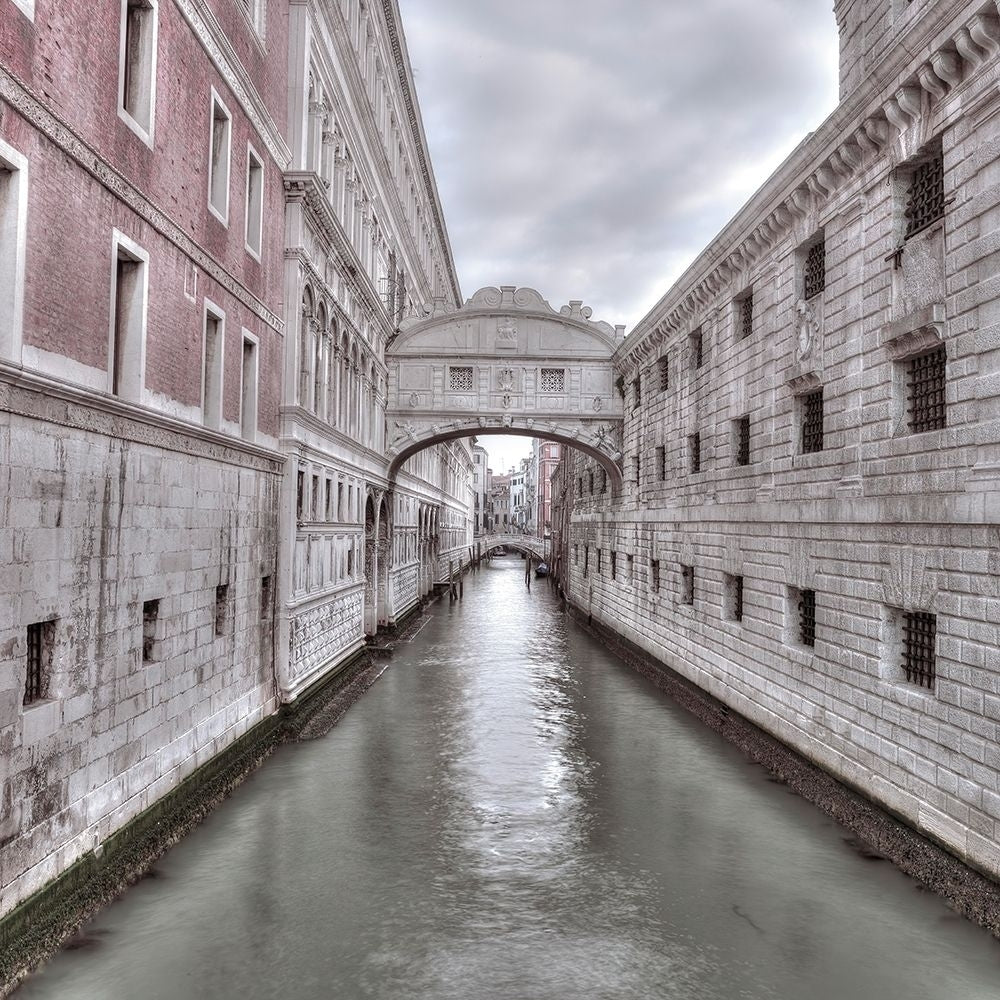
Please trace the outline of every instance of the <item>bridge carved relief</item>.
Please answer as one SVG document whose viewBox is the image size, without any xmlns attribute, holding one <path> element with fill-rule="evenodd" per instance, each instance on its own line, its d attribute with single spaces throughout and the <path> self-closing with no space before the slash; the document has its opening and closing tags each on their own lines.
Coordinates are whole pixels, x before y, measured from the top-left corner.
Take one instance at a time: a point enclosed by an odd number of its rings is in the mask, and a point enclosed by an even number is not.
<svg viewBox="0 0 1000 1000">
<path fill-rule="evenodd" d="M 403 320 L 399 334 L 387 351 L 389 378 L 387 414 L 387 448 L 392 478 L 411 455 L 436 442 L 469 435 L 514 434 L 559 441 L 591 455 L 608 471 L 614 489 L 621 485 L 622 403 L 611 358 L 623 338 L 623 328 L 591 320 L 591 310 L 575 300 L 557 311 L 534 289 L 506 287 L 481 289 L 457 311 L 438 300 L 424 315 Z"/>
</svg>

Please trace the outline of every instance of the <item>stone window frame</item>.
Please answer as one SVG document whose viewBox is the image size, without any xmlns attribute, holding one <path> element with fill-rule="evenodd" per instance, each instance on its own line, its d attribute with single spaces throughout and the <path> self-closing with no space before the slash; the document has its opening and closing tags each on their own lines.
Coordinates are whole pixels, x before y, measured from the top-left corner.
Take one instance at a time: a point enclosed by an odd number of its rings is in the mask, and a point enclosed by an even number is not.
<svg viewBox="0 0 1000 1000">
<path fill-rule="evenodd" d="M 158 34 L 158 0 L 121 0 L 118 96 L 117 115 L 131 131 L 152 150 L 154 144 Z M 140 36 L 137 42 L 136 65 L 130 65 L 132 54 L 128 51 L 130 38 L 135 38 L 136 31 Z M 130 81 L 138 81 L 132 99 L 127 92 Z M 131 11 L 144 11 L 137 24 L 130 17 Z"/>
<path fill-rule="evenodd" d="M 811 587 L 797 587 L 790 584 L 785 586 L 784 631 L 784 640 L 786 645 L 804 652 L 811 653 L 815 651 L 816 635 L 818 628 L 818 618 L 816 614 L 820 604 L 816 601 L 817 592 Z M 811 644 L 803 641 L 803 605 L 806 601 L 805 594 L 812 594 L 812 626 L 813 640 Z"/>
<path fill-rule="evenodd" d="M 731 425 L 733 465 L 737 468 L 747 468 L 753 464 L 752 436 L 753 431 L 751 414 L 746 413 L 732 420 Z M 744 428 L 747 432 L 744 438 Z M 747 447 L 743 450 L 744 443 Z"/>
<path fill-rule="evenodd" d="M 247 164 L 245 182 L 245 249 L 256 261 L 261 262 L 263 248 L 263 230 L 265 173 L 266 169 L 264 160 L 251 143 L 247 141 Z"/>
<path fill-rule="evenodd" d="M 903 606 L 884 603 L 881 608 L 881 636 L 879 666 L 880 676 L 895 688 L 930 699 L 937 697 L 938 683 L 942 678 L 940 668 L 941 657 L 939 651 L 941 634 L 938 625 L 939 614 L 925 607 Z M 934 646 L 934 659 L 931 672 L 933 684 L 929 687 L 907 679 L 904 662 L 905 647 L 904 634 L 904 616 L 915 614 L 930 615 L 934 620 L 935 641 Z"/>
<path fill-rule="evenodd" d="M 22 709 L 28 709 L 57 700 L 52 695 L 53 668 L 55 655 L 57 617 L 53 616 L 36 622 L 29 623 L 25 629 L 26 644 L 25 649 L 25 684 L 22 696 Z"/>
<path fill-rule="evenodd" d="M 117 229 L 112 229 L 112 240 L 108 350 L 108 369 L 107 392 L 132 402 L 141 403 L 144 395 L 145 359 L 148 322 L 148 283 L 150 254 L 131 238 Z M 130 279 L 126 297 L 120 294 L 121 263 L 135 264 L 135 273 Z"/>
<path fill-rule="evenodd" d="M 733 298 L 733 320 L 734 342 L 739 344 L 752 340 L 756 330 L 757 312 L 755 308 L 753 283 L 750 283 Z M 749 301 L 749 332 L 745 332 L 746 322 L 746 305 Z"/>
<path fill-rule="evenodd" d="M 655 459 L 656 477 L 657 481 L 662 482 L 666 480 L 666 446 L 661 444 L 656 446 L 655 451 Z"/>
<path fill-rule="evenodd" d="M 822 301 L 825 296 L 827 285 L 828 262 L 826 252 L 826 233 L 825 228 L 820 228 L 807 239 L 800 244 L 795 253 L 795 279 L 796 297 L 804 301 L 811 302 Z M 807 297 L 807 269 L 810 255 L 821 244 L 824 249 L 824 274 L 822 287 L 813 294 Z"/>
<path fill-rule="evenodd" d="M 695 602 L 695 567 L 691 564 L 686 564 L 682 563 L 680 566 L 680 578 L 679 603 L 688 606 L 693 606 Z"/>
<path fill-rule="evenodd" d="M 476 367 L 473 365 L 453 365 L 449 364 L 447 367 L 447 392 L 462 393 L 475 392 L 476 372 Z M 468 372 L 469 382 L 469 388 L 456 388 L 454 385 L 454 376 L 461 372 L 464 380 L 465 372 Z"/>
<path fill-rule="evenodd" d="M 687 338 L 691 372 L 695 374 L 705 367 L 706 362 L 705 355 L 705 339 L 704 326 L 700 325 L 689 333 Z"/>
<path fill-rule="evenodd" d="M 22 356 L 23 316 L 26 275 L 27 229 L 29 162 L 26 156 L 0 138 L 0 238 L 0 286 L 7 290 L 0 298 L 0 358 L 19 364 Z"/>
<path fill-rule="evenodd" d="M 687 439 L 688 451 L 688 465 L 690 475 L 699 474 L 704 471 L 701 434 L 700 430 L 696 430 L 689 434 Z"/>
<path fill-rule="evenodd" d="M 142 643 L 141 658 L 143 663 L 150 663 L 157 662 L 160 658 L 160 642 L 162 638 L 163 618 L 161 614 L 162 598 L 158 598 L 143 600 L 142 613 Z"/>
<path fill-rule="evenodd" d="M 230 584 L 226 582 L 217 584 L 215 588 L 215 596 L 213 622 L 214 637 L 218 638 L 226 636 L 232 619 L 230 604 Z"/>
<path fill-rule="evenodd" d="M 258 337 L 244 327 L 242 331 L 242 344 L 239 421 L 241 437 L 251 443 L 256 440 L 258 428 L 260 342 Z M 248 371 L 247 349 L 249 345 L 250 349 L 252 371 Z"/>
<path fill-rule="evenodd" d="M 657 366 L 659 377 L 659 389 L 661 393 L 667 392 L 670 387 L 670 372 L 669 353 L 664 353 L 657 361 Z"/>
<path fill-rule="evenodd" d="M 225 226 L 229 226 L 233 119 L 230 111 L 214 86 L 212 86 L 209 107 L 209 130 L 207 184 L 207 203 L 209 211 Z M 225 133 L 221 140 L 217 136 L 218 122 L 224 122 Z"/>
<path fill-rule="evenodd" d="M 910 430 L 910 367 L 912 360 L 945 347 L 945 401 L 946 413 L 948 406 L 948 366 L 950 361 L 945 338 L 945 308 L 943 303 L 934 303 L 887 325 L 882 331 L 881 342 L 891 364 L 891 391 L 890 408 L 891 436 L 895 438 L 947 433 L 947 419 L 944 427 L 915 432 Z"/>
<path fill-rule="evenodd" d="M 539 394 L 554 395 L 566 394 L 566 369 L 563 367 L 546 367 L 539 368 L 538 379 L 538 390 Z M 560 388 L 546 388 L 545 383 L 547 376 L 550 380 L 555 375 L 560 375 Z"/>
<path fill-rule="evenodd" d="M 661 585 L 660 560 L 656 559 L 650 559 L 650 591 L 655 594 L 660 592 Z"/>
<path fill-rule="evenodd" d="M 212 300 L 205 296 L 203 308 L 201 367 L 202 378 L 201 389 L 201 407 L 202 423 L 210 429 L 222 431 L 225 394 L 225 343 L 226 315 L 224 310 Z M 214 320 L 216 344 L 210 345 L 209 320 Z M 214 351 L 210 354 L 210 348 L 214 346 Z"/>
</svg>

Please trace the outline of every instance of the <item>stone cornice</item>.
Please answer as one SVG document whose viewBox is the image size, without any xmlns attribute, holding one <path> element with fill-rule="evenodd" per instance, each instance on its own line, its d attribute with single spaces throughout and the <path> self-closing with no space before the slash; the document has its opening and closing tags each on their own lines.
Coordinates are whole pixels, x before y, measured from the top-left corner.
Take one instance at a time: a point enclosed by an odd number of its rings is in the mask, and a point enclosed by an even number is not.
<svg viewBox="0 0 1000 1000">
<path fill-rule="evenodd" d="M 133 212 L 175 246 L 257 317 L 279 333 L 283 330 L 283 321 L 248 289 L 227 271 L 164 212 L 111 165 L 61 118 L 33 94 L 4 67 L 0 65 L 0 100 L 6 101 L 12 108 Z"/>
<path fill-rule="evenodd" d="M 382 8 L 412 136 L 417 152 L 422 175 L 431 203 L 436 230 L 447 271 L 447 276 L 456 304 L 460 304 L 462 299 L 450 243 L 444 223 L 440 199 L 428 156 L 421 117 L 415 96 L 415 88 L 412 78 L 410 64 L 401 27 L 397 0 L 382 0 Z M 429 276 L 433 283 L 433 274 Z"/>
<path fill-rule="evenodd" d="M 377 327 L 386 341 L 394 334 L 393 320 L 388 316 L 383 302 L 366 271 L 361 260 L 343 229 L 336 215 L 317 174 L 310 171 L 285 172 L 284 180 L 286 202 L 301 201 L 311 221 L 328 243 L 340 273 L 362 304 L 366 314 Z"/>
<path fill-rule="evenodd" d="M 0 410 L 78 430 L 143 445 L 214 460 L 237 467 L 280 475 L 284 468 L 285 456 L 273 450 L 142 406 L 0 360 Z"/>
<path fill-rule="evenodd" d="M 792 232 L 796 223 L 810 216 L 818 217 L 836 194 L 878 160 L 891 153 L 894 145 L 924 119 L 947 114 L 950 97 L 970 84 L 986 62 L 994 62 L 1000 50 L 1000 20 L 997 15 L 999 0 L 969 5 L 956 14 L 954 4 L 935 4 L 892 44 L 878 64 L 815 132 L 809 134 L 641 321 L 615 354 L 615 367 L 625 375 L 647 363 L 665 343 L 697 317 L 737 276 L 742 280 Z"/>
<path fill-rule="evenodd" d="M 205 0 L 174 0 L 176 5 L 255 129 L 280 169 L 284 169 L 291 161 L 291 153 L 282 135 L 222 28 Z M 251 33 L 260 41 L 255 30 Z"/>
</svg>

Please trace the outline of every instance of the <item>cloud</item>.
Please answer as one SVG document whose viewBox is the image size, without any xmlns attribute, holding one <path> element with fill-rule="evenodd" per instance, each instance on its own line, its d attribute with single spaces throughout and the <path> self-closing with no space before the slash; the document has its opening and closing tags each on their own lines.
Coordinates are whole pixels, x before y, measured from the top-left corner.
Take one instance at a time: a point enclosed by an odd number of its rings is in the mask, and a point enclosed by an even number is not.
<svg viewBox="0 0 1000 1000">
<path fill-rule="evenodd" d="M 835 107 L 837 34 L 829 0 L 585 0 L 508 0 L 504 5 L 480 0 L 401 0 L 402 13 L 435 172 L 465 296 L 486 284 L 532 285 L 556 306 L 576 297 L 584 299 L 601 319 L 633 325 L 799 141 Z"/>
</svg>

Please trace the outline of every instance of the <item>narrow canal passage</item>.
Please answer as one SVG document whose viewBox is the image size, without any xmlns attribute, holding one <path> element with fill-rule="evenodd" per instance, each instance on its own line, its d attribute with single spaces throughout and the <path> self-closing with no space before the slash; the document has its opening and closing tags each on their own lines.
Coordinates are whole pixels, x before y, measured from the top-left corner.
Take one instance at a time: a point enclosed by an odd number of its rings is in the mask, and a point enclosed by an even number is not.
<svg viewBox="0 0 1000 1000">
<path fill-rule="evenodd" d="M 78 948 L 61 953 L 17 995 L 78 1000 L 320 998 L 567 1000 L 579 998 L 720 998 L 994 1000 L 1000 993 L 1000 945 L 887 864 L 864 859 L 844 841 L 847 833 L 781 786 L 605 651 L 563 615 L 548 586 L 537 580 L 526 594 L 521 561 L 508 557 L 468 579 L 462 604 L 439 603 L 412 642 L 400 645 L 385 675 L 330 734 L 316 741 L 283 747 L 194 833 L 160 860 L 152 874 L 88 926 Z"/>
</svg>

